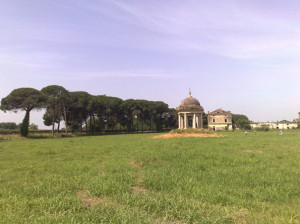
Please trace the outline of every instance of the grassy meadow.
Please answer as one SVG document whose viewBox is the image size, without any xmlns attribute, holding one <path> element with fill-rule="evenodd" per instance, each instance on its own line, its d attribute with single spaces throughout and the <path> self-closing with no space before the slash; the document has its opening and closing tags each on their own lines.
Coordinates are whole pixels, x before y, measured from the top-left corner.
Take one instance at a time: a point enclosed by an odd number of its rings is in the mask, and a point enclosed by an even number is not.
<svg viewBox="0 0 300 224">
<path fill-rule="evenodd" d="M 284 136 L 279 136 L 279 132 L 257 132 L 257 136 L 250 131 L 246 137 L 242 131 L 221 133 L 226 137 L 195 138 L 153 139 L 157 134 L 138 134 L 98 136 L 86 136 L 69 138 L 0 140 L 0 223 L 144 223 L 300 223 L 300 131 L 284 132 Z"/>
</svg>

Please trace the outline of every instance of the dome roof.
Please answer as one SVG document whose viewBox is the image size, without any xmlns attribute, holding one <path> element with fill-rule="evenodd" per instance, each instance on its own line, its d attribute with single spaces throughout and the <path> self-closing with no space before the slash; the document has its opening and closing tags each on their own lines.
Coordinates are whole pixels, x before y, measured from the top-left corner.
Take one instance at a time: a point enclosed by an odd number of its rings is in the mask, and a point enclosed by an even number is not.
<svg viewBox="0 0 300 224">
<path fill-rule="evenodd" d="M 194 106 L 200 106 L 200 105 L 199 101 L 195 98 L 191 96 L 188 97 L 181 101 L 180 107 L 181 106 L 185 107 Z"/>
<path fill-rule="evenodd" d="M 183 100 L 182 99 L 180 106 L 176 109 L 179 110 L 203 110 L 203 109 L 198 100 L 195 98 L 191 96 L 191 92 L 189 92 L 189 97 L 188 97 Z"/>
</svg>

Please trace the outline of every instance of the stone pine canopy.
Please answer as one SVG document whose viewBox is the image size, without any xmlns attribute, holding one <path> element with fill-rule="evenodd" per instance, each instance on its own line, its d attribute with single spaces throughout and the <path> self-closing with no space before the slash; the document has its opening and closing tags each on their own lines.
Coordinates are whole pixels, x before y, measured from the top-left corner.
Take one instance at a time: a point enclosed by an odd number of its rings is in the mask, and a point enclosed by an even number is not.
<svg viewBox="0 0 300 224">
<path fill-rule="evenodd" d="M 189 97 L 188 97 L 181 101 L 181 102 L 180 106 L 176 108 L 178 111 L 189 110 L 189 111 L 192 110 L 203 111 L 203 107 L 202 107 L 197 99 L 191 96 L 191 92 L 189 92 Z"/>
</svg>

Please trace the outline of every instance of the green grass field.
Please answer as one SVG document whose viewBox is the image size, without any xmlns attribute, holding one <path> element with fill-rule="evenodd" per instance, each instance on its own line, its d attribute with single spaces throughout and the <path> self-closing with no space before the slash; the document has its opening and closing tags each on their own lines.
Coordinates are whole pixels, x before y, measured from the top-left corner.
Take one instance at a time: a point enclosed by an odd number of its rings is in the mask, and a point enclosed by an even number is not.
<svg viewBox="0 0 300 224">
<path fill-rule="evenodd" d="M 279 132 L 257 132 L 256 136 L 250 131 L 247 137 L 241 132 L 225 132 L 223 138 L 197 138 L 153 139 L 154 134 L 139 134 L 46 139 L 30 139 L 10 141 L 0 141 L 0 223 L 15 223 L 158 223 L 300 223 L 300 131 L 290 131 L 279 137 Z"/>
</svg>

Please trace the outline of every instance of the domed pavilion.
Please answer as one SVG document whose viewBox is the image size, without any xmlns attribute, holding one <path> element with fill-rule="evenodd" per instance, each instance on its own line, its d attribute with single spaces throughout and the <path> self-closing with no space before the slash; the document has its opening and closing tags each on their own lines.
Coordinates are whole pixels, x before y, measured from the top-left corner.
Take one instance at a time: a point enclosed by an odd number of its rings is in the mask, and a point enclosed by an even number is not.
<svg viewBox="0 0 300 224">
<path fill-rule="evenodd" d="M 203 111 L 204 113 L 203 107 L 202 107 L 197 99 L 191 96 L 191 91 L 189 91 L 189 96 L 183 100 L 181 102 L 180 106 L 175 109 L 178 111 L 178 128 L 181 129 L 193 128 L 194 129 L 199 128 L 203 128 Z"/>
</svg>

